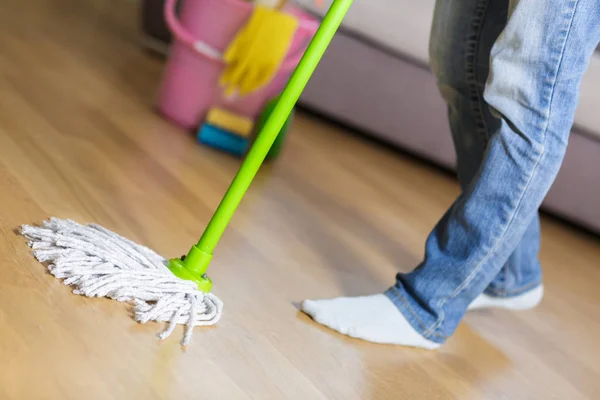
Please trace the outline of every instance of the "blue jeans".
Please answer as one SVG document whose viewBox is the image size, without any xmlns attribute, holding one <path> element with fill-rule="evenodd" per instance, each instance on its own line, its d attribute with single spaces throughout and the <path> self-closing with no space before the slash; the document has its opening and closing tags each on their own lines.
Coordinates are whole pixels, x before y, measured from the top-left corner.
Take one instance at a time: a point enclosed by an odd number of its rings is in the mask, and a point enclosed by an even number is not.
<svg viewBox="0 0 600 400">
<path fill-rule="evenodd" d="M 395 285 L 385 292 L 416 330 L 431 341 L 442 343 L 454 332 L 471 302 L 483 292 L 495 296 L 515 296 L 540 285 L 542 277 L 538 256 L 540 233 L 538 210 L 558 172 L 565 152 L 578 101 L 580 81 L 600 37 L 600 0 L 437 0 L 430 43 L 430 60 L 441 94 L 447 103 L 449 120 L 457 154 L 457 170 L 462 192 L 433 229 L 426 242 L 424 259 L 411 273 L 398 273 Z"/>
</svg>

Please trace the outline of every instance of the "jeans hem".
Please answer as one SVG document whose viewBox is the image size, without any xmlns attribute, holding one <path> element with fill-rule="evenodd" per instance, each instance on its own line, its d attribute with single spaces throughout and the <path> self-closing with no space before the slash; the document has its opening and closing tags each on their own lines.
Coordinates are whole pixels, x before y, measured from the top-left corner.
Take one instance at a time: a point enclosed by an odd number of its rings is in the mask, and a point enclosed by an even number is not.
<svg viewBox="0 0 600 400">
<path fill-rule="evenodd" d="M 428 330 L 426 325 L 418 316 L 412 307 L 397 288 L 392 287 L 383 293 L 392 301 L 392 302 L 410 324 L 416 332 L 428 340 L 429 340 L 438 344 L 443 344 L 448 338 L 445 336 L 438 333 L 432 332 L 425 334 Z"/>
<path fill-rule="evenodd" d="M 484 291 L 485 294 L 493 297 L 504 298 L 515 297 L 527 292 L 536 288 L 542 284 L 542 280 L 537 280 L 521 286 L 517 288 L 505 289 L 496 289 L 488 287 Z"/>
</svg>

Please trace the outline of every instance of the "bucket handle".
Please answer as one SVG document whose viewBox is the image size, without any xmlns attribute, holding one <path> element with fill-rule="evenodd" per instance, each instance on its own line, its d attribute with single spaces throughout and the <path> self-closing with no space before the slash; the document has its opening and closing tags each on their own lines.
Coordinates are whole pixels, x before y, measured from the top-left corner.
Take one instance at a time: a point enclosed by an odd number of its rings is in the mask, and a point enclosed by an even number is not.
<svg viewBox="0 0 600 400">
<path fill-rule="evenodd" d="M 197 54 L 207 58 L 222 65 L 226 65 L 223 59 L 223 53 L 205 42 L 198 40 L 181 25 L 176 15 L 175 8 L 178 0 L 166 0 L 164 8 L 165 19 L 170 30 L 177 38 L 181 42 L 192 51 Z M 288 57 L 289 59 L 284 61 L 281 67 L 281 71 L 288 71 L 294 69 L 303 55 L 303 51 L 298 51 L 298 53 Z M 300 22 L 298 29 L 308 36 L 313 36 L 319 26 L 318 22 L 309 21 L 311 22 Z"/>
<path fill-rule="evenodd" d="M 178 0 L 166 0 L 164 7 L 164 13 L 167 24 L 172 34 L 176 36 L 179 41 L 181 42 L 193 52 L 219 63 L 224 64 L 222 53 L 206 43 L 195 39 L 193 35 L 186 30 L 180 23 L 176 15 L 175 8 Z"/>
</svg>

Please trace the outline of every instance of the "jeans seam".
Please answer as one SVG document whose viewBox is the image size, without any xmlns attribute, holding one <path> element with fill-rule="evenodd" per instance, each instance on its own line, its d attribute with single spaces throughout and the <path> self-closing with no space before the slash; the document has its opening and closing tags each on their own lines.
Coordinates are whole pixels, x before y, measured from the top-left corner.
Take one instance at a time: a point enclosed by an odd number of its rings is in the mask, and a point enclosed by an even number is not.
<svg viewBox="0 0 600 400">
<path fill-rule="evenodd" d="M 489 2 L 488 0 L 480 0 L 475 10 L 475 17 L 472 21 L 467 43 L 467 50 L 465 59 L 466 81 L 468 85 L 470 105 L 475 117 L 475 128 L 479 136 L 481 143 L 485 146 L 489 137 L 489 131 L 483 113 L 483 101 L 482 94 L 478 87 L 478 75 L 476 66 L 477 64 L 476 60 L 479 50 L 484 21 L 487 13 Z"/>
<path fill-rule="evenodd" d="M 550 123 L 550 116 L 552 112 L 552 105 L 554 98 L 554 93 L 556 86 L 556 82 L 563 63 L 566 44 L 568 41 L 575 16 L 579 4 L 579 0 L 572 0 L 570 4 L 573 4 L 572 12 L 561 49 L 559 59 L 556 70 L 552 78 L 552 83 L 549 98 L 547 117 L 545 123 L 542 139 L 545 143 L 547 133 Z"/>
<path fill-rule="evenodd" d="M 508 229 L 511 225 L 518 210 L 523 201 L 524 195 L 530 187 L 531 183 L 546 152 L 546 145 L 547 132 L 549 127 L 555 88 L 558 75 L 561 69 L 564 58 L 565 47 L 569 37 L 579 1 L 580 0 L 572 0 L 573 8 L 561 49 L 559 58 L 553 78 L 551 82 L 551 88 L 547 114 L 544 128 L 541 139 L 541 150 L 537 157 L 533 166 L 531 174 L 527 178 L 527 182 L 520 195 L 518 201 L 511 214 L 500 236 L 496 239 L 496 243 L 492 250 L 488 252 L 467 277 L 450 296 L 440 299 L 438 306 L 440 310 L 440 316 L 437 321 L 426 332 L 424 336 L 430 335 L 441 326 L 445 318 L 444 305 L 463 291 L 475 278 L 491 255 L 496 251 Z"/>
</svg>

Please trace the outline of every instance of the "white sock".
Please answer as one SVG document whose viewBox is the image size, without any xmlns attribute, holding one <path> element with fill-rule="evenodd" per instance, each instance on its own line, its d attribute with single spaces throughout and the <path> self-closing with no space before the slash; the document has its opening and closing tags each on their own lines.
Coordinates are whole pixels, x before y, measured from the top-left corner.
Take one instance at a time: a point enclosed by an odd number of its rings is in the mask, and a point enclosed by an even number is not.
<svg viewBox="0 0 600 400">
<path fill-rule="evenodd" d="M 377 294 L 368 296 L 354 297 L 344 297 L 320 300 L 305 300 L 302 304 L 302 310 L 309 315 L 317 322 L 343 334 L 356 338 L 376 343 L 393 344 L 430 349 L 435 349 L 441 345 L 425 338 L 418 333 L 414 329 L 388 297 L 383 294 Z"/>
<path fill-rule="evenodd" d="M 486 308 L 502 308 L 512 310 L 528 310 L 536 307 L 542 299 L 543 295 L 543 284 L 537 287 L 520 295 L 512 297 L 498 297 L 490 296 L 484 293 L 480 295 L 469 305 L 468 310 L 472 310 Z"/>
</svg>

